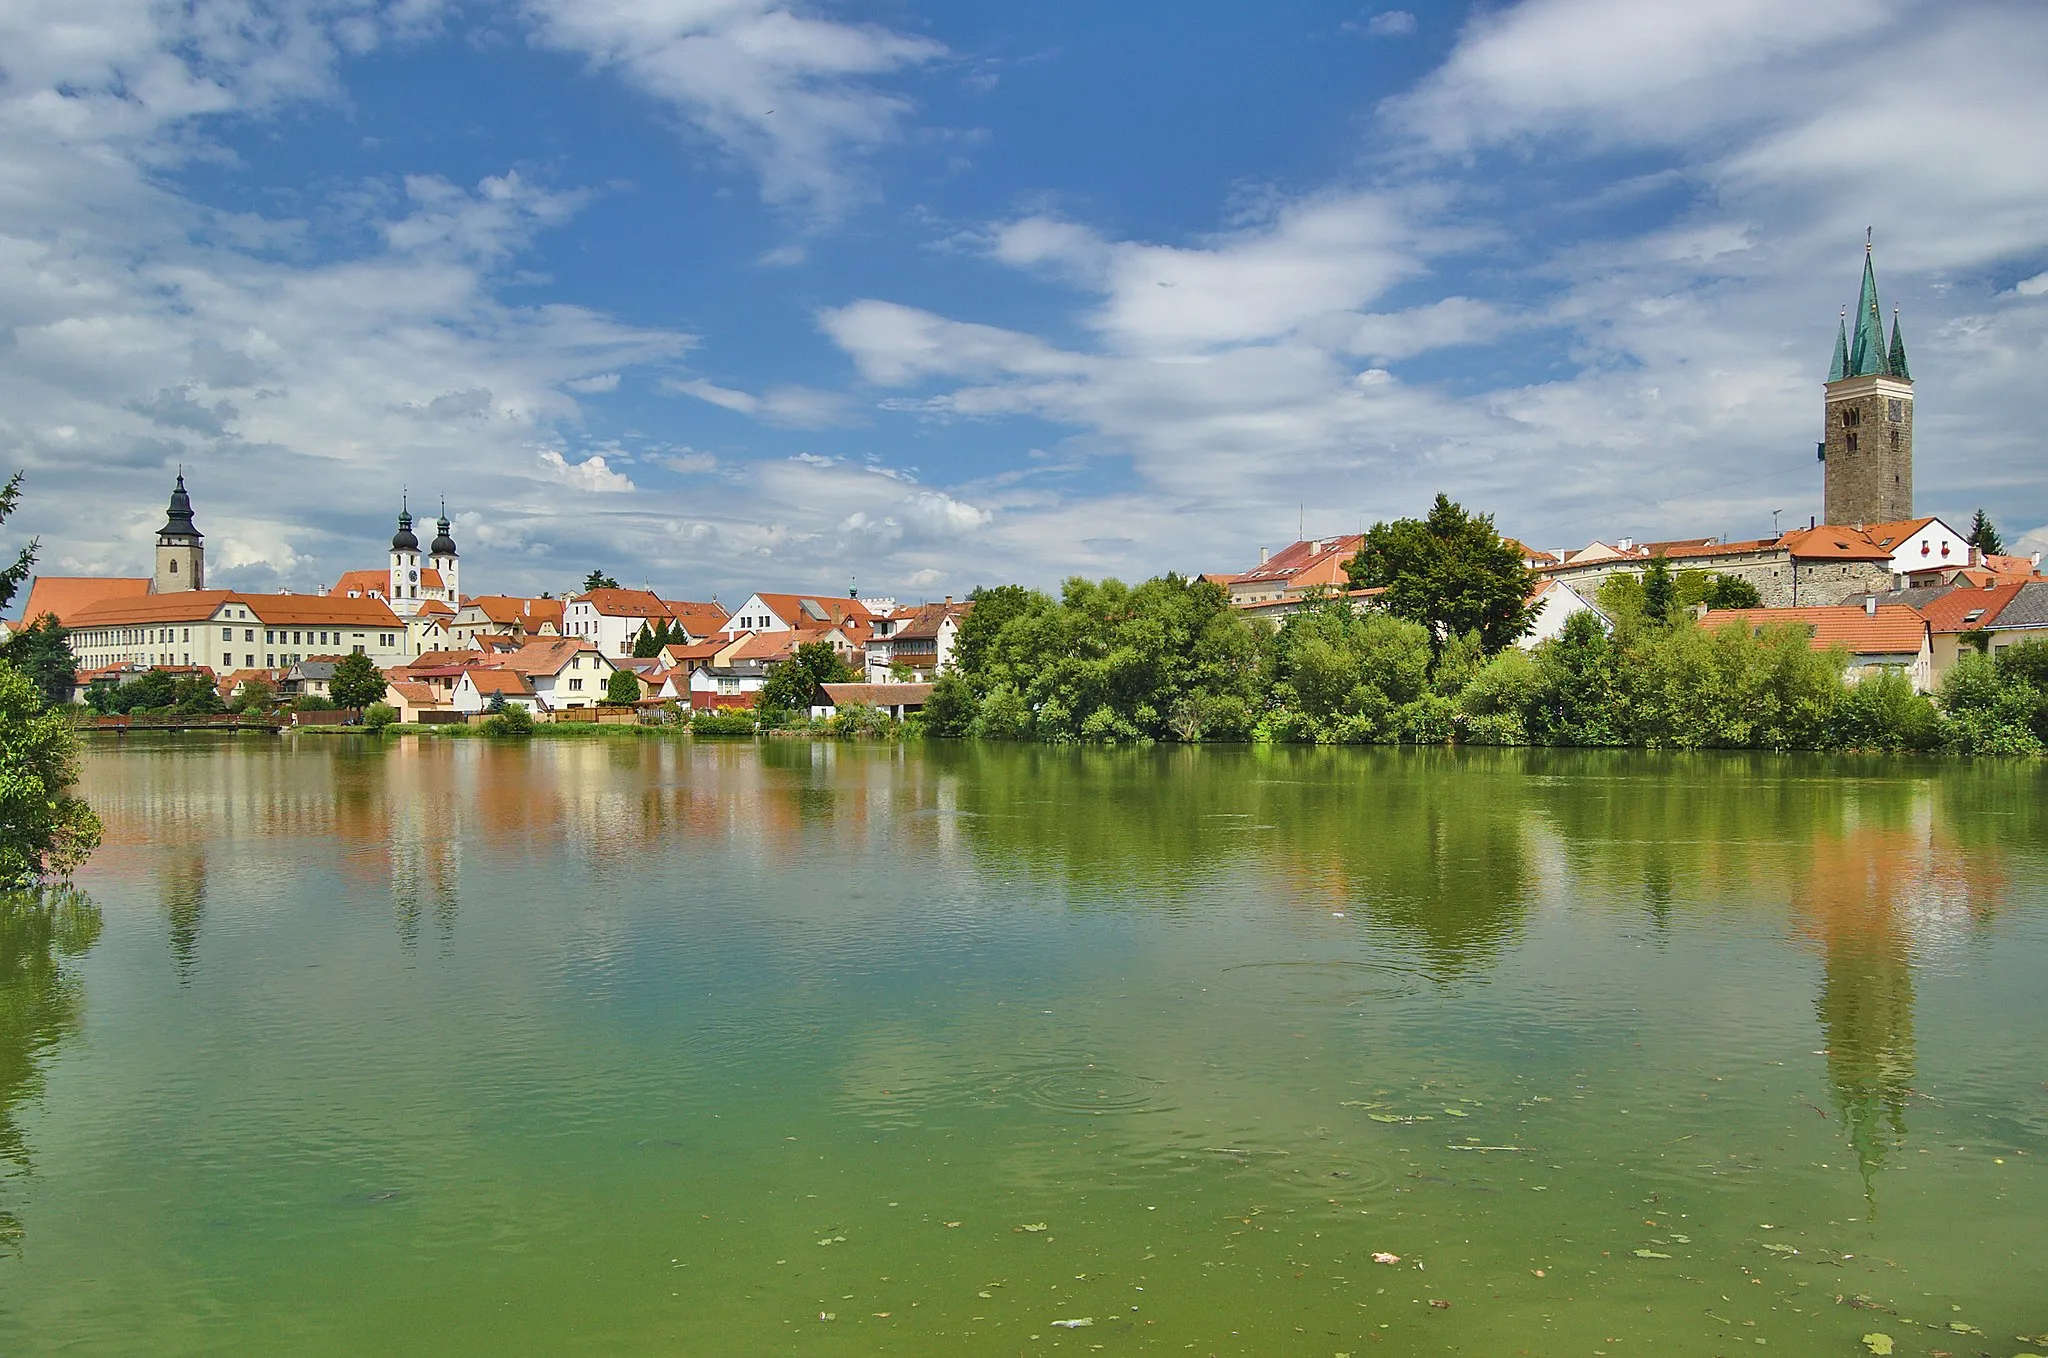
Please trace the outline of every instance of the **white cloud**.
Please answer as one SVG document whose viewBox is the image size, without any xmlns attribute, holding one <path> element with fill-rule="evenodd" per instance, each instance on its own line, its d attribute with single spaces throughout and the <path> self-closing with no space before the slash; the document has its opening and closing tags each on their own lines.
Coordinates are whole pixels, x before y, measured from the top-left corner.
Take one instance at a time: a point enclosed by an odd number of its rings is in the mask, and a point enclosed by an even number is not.
<svg viewBox="0 0 2048 1358">
<path fill-rule="evenodd" d="M 2048 272 L 2044 272 L 2019 282 L 2012 291 L 2016 295 L 2022 297 L 2034 297 L 2048 295 Z"/>
<path fill-rule="evenodd" d="M 1193 247 L 1105 241 L 1070 223 L 1035 217 L 1007 224 L 996 231 L 991 252 L 1002 262 L 1023 266 L 1053 266 L 1105 297 L 1089 323 L 1111 342 L 1130 351 L 1164 353 L 1278 337 L 1318 318 L 1364 306 L 1395 283 L 1423 272 L 1425 252 L 1450 244 L 1450 233 L 1429 230 L 1416 219 L 1425 210 L 1424 195 L 1403 199 L 1374 192 L 1314 197 L 1283 205 L 1273 221 Z"/>
<path fill-rule="evenodd" d="M 562 483 L 587 492 L 611 494 L 633 492 L 636 488 L 628 476 L 610 469 L 605 456 L 593 453 L 580 462 L 571 463 L 558 450 L 544 449 L 539 452 L 539 460 L 551 476 Z"/>
<path fill-rule="evenodd" d="M 616 391 L 620 383 L 620 374 L 616 372 L 608 372 L 571 380 L 564 384 L 568 389 L 583 394 L 602 394 Z"/>
<path fill-rule="evenodd" d="M 1391 10 L 1376 14 L 1364 23 L 1363 30 L 1370 37 L 1403 37 L 1413 35 L 1417 30 L 1418 24 L 1415 14 L 1402 10 Z"/>
<path fill-rule="evenodd" d="M 811 429 L 834 427 L 848 423 L 849 403 L 842 393 L 795 385 L 773 386 L 759 396 L 744 391 L 720 386 L 702 379 L 668 380 L 664 387 L 731 411 L 760 419 L 763 423 L 780 428 Z"/>
<path fill-rule="evenodd" d="M 734 389 L 722 387 L 702 379 L 690 379 L 664 382 L 669 389 L 692 396 L 722 408 L 744 414 L 754 414 L 760 407 L 759 399 L 748 393 Z"/>
<path fill-rule="evenodd" d="M 695 129 L 726 154 L 753 167 L 766 201 L 830 218 L 866 194 L 853 161 L 895 138 L 910 102 L 876 87 L 874 80 L 929 63 L 945 54 L 941 44 L 881 28 L 807 17 L 774 0 L 667 0 L 652 4 L 626 0 L 527 0 L 540 42 L 581 56 L 680 110 Z"/>
<path fill-rule="evenodd" d="M 808 248 L 799 244 L 785 244 L 766 251 L 757 257 L 757 263 L 764 267 L 777 268 L 795 267 L 806 263 L 809 257 Z"/>
</svg>

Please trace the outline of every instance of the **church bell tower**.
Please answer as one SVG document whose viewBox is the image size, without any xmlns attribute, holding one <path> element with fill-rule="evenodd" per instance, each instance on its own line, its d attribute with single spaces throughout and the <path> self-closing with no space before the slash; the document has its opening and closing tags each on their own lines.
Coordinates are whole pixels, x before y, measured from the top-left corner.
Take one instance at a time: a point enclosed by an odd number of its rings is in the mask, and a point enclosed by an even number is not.
<svg viewBox="0 0 2048 1358">
<path fill-rule="evenodd" d="M 168 506 L 166 523 L 159 532 L 151 591 L 158 594 L 200 590 L 204 588 L 204 558 L 203 535 L 196 527 L 190 499 L 180 470 Z"/>
<path fill-rule="evenodd" d="M 1904 520 L 1913 517 L 1912 439 L 1913 425 L 1913 385 L 1896 308 L 1887 344 L 1874 273 L 1871 245 L 1867 235 L 1865 265 L 1853 333 L 1844 314 L 1839 323 L 1837 343 L 1825 389 L 1825 427 L 1819 454 L 1824 463 L 1824 509 L 1826 523 L 1843 526 Z"/>
</svg>

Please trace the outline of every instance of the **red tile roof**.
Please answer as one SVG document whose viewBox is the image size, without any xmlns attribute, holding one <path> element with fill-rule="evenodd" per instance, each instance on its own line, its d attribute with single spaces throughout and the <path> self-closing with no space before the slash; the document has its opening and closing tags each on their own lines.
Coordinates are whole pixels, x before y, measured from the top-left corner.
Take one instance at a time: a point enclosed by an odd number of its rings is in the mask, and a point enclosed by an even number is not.
<svg viewBox="0 0 2048 1358">
<path fill-rule="evenodd" d="M 36 576 L 33 581 L 22 616 L 23 623 L 32 623 L 47 614 L 54 614 L 60 624 L 68 628 L 74 615 L 90 606 L 109 599 L 147 596 L 153 582 L 149 578 Z"/>
<path fill-rule="evenodd" d="M 1890 548 L 1878 544 L 1866 530 L 1835 525 L 1820 525 L 1812 529 L 1788 531 L 1781 540 L 1795 560 L 1891 561 L 1892 552 Z"/>
<path fill-rule="evenodd" d="M 511 669 L 475 668 L 466 672 L 465 678 L 479 693 L 487 695 L 498 693 L 514 695 L 530 695 L 533 691 L 525 675 Z"/>
<path fill-rule="evenodd" d="M 667 616 L 668 608 L 653 592 L 620 588 L 602 588 L 577 595 L 571 602 L 588 603 L 595 611 L 604 616 L 650 618 Z"/>
<path fill-rule="evenodd" d="M 1811 648 L 1818 651 L 1839 645 L 1854 655 L 1889 655 L 1918 654 L 1927 640 L 1928 623 L 1921 613 L 1903 604 L 1880 604 L 1873 613 L 1858 605 L 1707 611 L 1701 624 L 1710 630 L 1735 625 L 1755 631 L 1768 626 L 1791 624 L 1808 628 Z"/>
<path fill-rule="evenodd" d="M 2023 589 L 2024 581 L 2013 581 L 1985 588 L 1975 585 L 1959 586 L 1922 605 L 1919 611 L 1935 633 L 1961 633 L 1992 625 L 1999 614 Z"/>
<path fill-rule="evenodd" d="M 897 706 L 922 706 L 929 698 L 933 685 L 928 683 L 878 683 L 846 682 L 820 685 L 834 706 L 861 705 L 878 707 Z"/>
</svg>

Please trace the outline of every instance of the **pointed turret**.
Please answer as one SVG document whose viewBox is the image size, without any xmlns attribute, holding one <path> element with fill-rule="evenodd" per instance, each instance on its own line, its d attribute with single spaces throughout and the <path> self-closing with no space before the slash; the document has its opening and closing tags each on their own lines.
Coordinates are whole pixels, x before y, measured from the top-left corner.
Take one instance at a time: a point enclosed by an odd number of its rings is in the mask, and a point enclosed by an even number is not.
<svg viewBox="0 0 2048 1358">
<path fill-rule="evenodd" d="M 1867 241 L 1865 267 L 1858 305 L 1858 322 L 1850 344 L 1848 376 L 1888 375 L 1888 356 L 1870 247 Z"/>
<path fill-rule="evenodd" d="M 1902 380 L 1911 381 L 1911 376 L 1897 308 L 1895 307 L 1891 342 L 1888 354 L 1887 364 L 1890 376 Z"/>
<path fill-rule="evenodd" d="M 203 534 L 196 528 L 191 500 L 180 469 L 168 506 L 166 523 L 159 531 L 156 553 L 156 568 L 151 585 L 152 593 L 167 593 L 201 589 L 204 585 L 204 553 Z"/>
<path fill-rule="evenodd" d="M 174 490 L 169 501 L 166 524 L 159 532 L 160 539 L 196 540 L 203 536 L 196 527 L 191 501 L 181 472 L 177 476 Z"/>
<path fill-rule="evenodd" d="M 1842 380 L 1848 375 L 1849 365 L 1848 346 L 1845 308 L 1838 322 L 1838 336 L 1833 360 L 1826 380 L 1831 383 Z"/>
<path fill-rule="evenodd" d="M 413 530 L 413 520 L 408 508 L 402 508 L 398 521 L 398 530 L 391 543 L 393 551 L 401 551 L 418 552 L 419 542 Z"/>
</svg>

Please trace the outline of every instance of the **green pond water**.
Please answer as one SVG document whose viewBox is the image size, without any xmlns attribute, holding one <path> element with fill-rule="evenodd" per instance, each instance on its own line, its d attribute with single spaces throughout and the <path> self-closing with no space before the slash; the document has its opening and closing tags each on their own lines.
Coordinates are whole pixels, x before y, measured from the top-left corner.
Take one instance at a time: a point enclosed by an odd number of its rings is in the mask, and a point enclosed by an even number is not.
<svg viewBox="0 0 2048 1358">
<path fill-rule="evenodd" d="M 2048 781 L 2036 765 L 1504 751 L 908 748 L 597 739 L 497 746 L 481 741 L 242 740 L 93 746 L 84 784 L 109 833 L 73 896 L 0 925 L 0 1351 L 88 1353 L 1288 1354 L 1861 1355 L 1865 1334 L 1891 1335 L 1899 1354 L 2048 1352 L 2048 1266 Z"/>
</svg>

